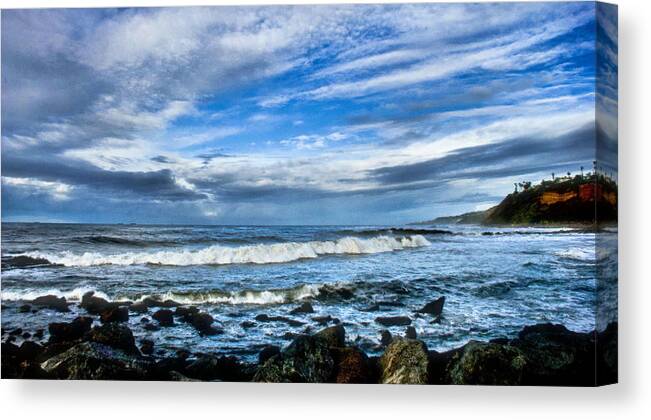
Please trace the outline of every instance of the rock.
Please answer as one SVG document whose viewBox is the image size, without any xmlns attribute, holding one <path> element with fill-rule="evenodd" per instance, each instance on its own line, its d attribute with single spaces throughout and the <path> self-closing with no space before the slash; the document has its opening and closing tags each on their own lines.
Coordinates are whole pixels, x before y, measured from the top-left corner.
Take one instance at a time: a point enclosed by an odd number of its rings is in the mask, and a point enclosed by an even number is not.
<svg viewBox="0 0 651 420">
<path fill-rule="evenodd" d="M 140 350 L 143 354 L 148 355 L 152 355 L 154 350 L 154 342 L 151 340 L 147 339 L 143 339 L 142 341 L 141 339 L 141 345 Z"/>
<path fill-rule="evenodd" d="M 607 326 L 605 330 L 597 334 L 596 348 L 597 366 L 596 364 L 597 374 L 596 385 L 604 385 L 617 383 L 618 379 L 618 325 L 615 321 Z"/>
<path fill-rule="evenodd" d="M 188 377 L 208 381 L 219 380 L 223 381 L 242 382 L 251 380 L 251 376 L 244 368 L 237 358 L 230 356 L 223 356 L 217 357 L 203 356 L 188 365 L 184 372 Z"/>
<path fill-rule="evenodd" d="M 31 301 L 32 305 L 44 307 L 55 310 L 61 312 L 69 312 L 68 304 L 66 301 L 65 297 L 58 297 L 54 295 L 47 295 L 38 297 Z"/>
<path fill-rule="evenodd" d="M 290 314 L 313 313 L 314 313 L 314 310 L 312 306 L 309 302 L 303 302 L 301 305 L 290 311 Z"/>
<path fill-rule="evenodd" d="M 430 322 L 430 324 L 440 324 L 442 319 L 441 315 L 437 316 L 436 315 L 435 319 Z"/>
<path fill-rule="evenodd" d="M 424 343 L 418 340 L 404 339 L 394 339 L 387 347 L 379 362 L 381 372 L 380 383 L 391 384 L 426 384 L 428 380 L 429 359 L 427 349 Z"/>
<path fill-rule="evenodd" d="M 253 380 L 257 382 L 278 382 L 321 383 L 329 381 L 333 376 L 335 365 L 329 346 L 325 341 L 313 336 L 298 336 L 281 354 L 273 356 L 258 368 Z"/>
<path fill-rule="evenodd" d="M 326 328 L 316 333 L 314 336 L 315 337 L 322 340 L 330 347 L 345 347 L 345 330 L 343 326 L 338 325 L 332 327 Z"/>
<path fill-rule="evenodd" d="M 189 323 L 202 335 L 210 335 L 223 334 L 224 330 L 220 328 L 216 328 L 212 325 L 214 321 L 213 317 L 209 313 L 198 312 L 189 315 L 185 317 L 188 323 Z"/>
<path fill-rule="evenodd" d="M 22 338 L 25 339 L 29 339 L 31 336 L 32 335 L 28 332 L 24 332 L 22 335 Z"/>
<path fill-rule="evenodd" d="M 190 378 L 182 374 L 177 371 L 171 370 L 173 371 L 169 371 L 167 378 L 165 380 L 175 381 L 180 382 L 200 382 L 200 380 L 196 379 Z"/>
<path fill-rule="evenodd" d="M 112 347 L 95 342 L 84 342 L 74 346 L 66 351 L 47 360 L 40 365 L 44 371 L 59 379 L 88 380 L 148 380 L 151 363 L 139 357 L 134 357 Z M 118 324 L 105 324 L 109 325 L 120 325 Z"/>
<path fill-rule="evenodd" d="M 148 313 L 148 309 L 147 305 L 143 302 L 136 302 L 129 306 L 129 310 L 136 313 L 141 314 Z"/>
<path fill-rule="evenodd" d="M 147 317 L 143 317 L 140 319 L 140 323 L 145 324 L 147 324 L 151 322 L 149 318 Z"/>
<path fill-rule="evenodd" d="M 391 342 L 393 339 L 392 335 L 388 330 L 385 330 L 381 331 L 381 336 L 380 343 L 384 346 L 388 346 Z"/>
<path fill-rule="evenodd" d="M 31 306 L 27 304 L 26 304 L 19 306 L 19 312 L 22 313 L 26 313 L 31 311 Z"/>
<path fill-rule="evenodd" d="M 94 292 L 90 291 L 83 295 L 80 303 L 80 307 L 86 310 L 88 313 L 96 315 L 101 315 L 102 312 L 118 307 L 120 303 L 113 302 L 109 302 L 102 298 L 94 296 Z"/>
<path fill-rule="evenodd" d="M 159 326 L 154 324 L 155 323 L 147 323 L 142 327 L 147 331 L 159 331 L 160 329 L 160 327 Z"/>
<path fill-rule="evenodd" d="M 337 348 L 332 350 L 333 356 L 335 363 L 334 382 L 345 384 L 361 384 L 374 382 L 372 371 L 369 365 L 369 360 L 364 352 L 355 347 L 348 347 L 344 348 Z"/>
<path fill-rule="evenodd" d="M 125 325 L 117 323 L 106 323 L 92 329 L 87 335 L 87 339 L 90 341 L 106 345 L 116 349 L 119 349 L 128 354 L 139 354 L 139 351 L 135 344 L 135 340 L 131 330 Z"/>
<path fill-rule="evenodd" d="M 187 317 L 191 315 L 199 313 L 199 309 L 195 306 L 191 306 L 187 307 L 180 306 L 175 309 L 175 315 L 178 316 L 183 317 Z"/>
<path fill-rule="evenodd" d="M 38 355 L 43 351 L 43 347 L 37 343 L 30 341 L 25 340 L 17 350 L 16 356 L 19 361 L 31 360 L 35 360 Z"/>
<path fill-rule="evenodd" d="M 22 334 L 23 332 L 22 328 L 17 328 L 9 332 L 9 335 L 12 336 L 17 336 Z"/>
<path fill-rule="evenodd" d="M 169 308 L 181 306 L 179 303 L 169 299 L 164 301 L 149 297 L 145 297 L 141 302 L 149 308 L 153 307 L 164 308 Z"/>
<path fill-rule="evenodd" d="M 363 309 L 361 309 L 361 311 L 368 312 L 376 312 L 380 310 L 380 305 L 378 304 L 374 304 L 370 306 Z"/>
<path fill-rule="evenodd" d="M 127 307 L 117 307 L 111 308 L 106 310 L 101 313 L 100 318 L 103 323 L 109 322 L 127 322 L 129 318 L 129 311 Z"/>
<path fill-rule="evenodd" d="M 240 323 L 240 326 L 245 329 L 251 328 L 255 326 L 257 324 L 251 321 L 244 321 Z"/>
<path fill-rule="evenodd" d="M 69 323 L 53 323 L 49 324 L 48 329 L 50 335 L 49 342 L 51 343 L 66 342 L 81 339 L 86 333 L 90 331 L 93 319 L 89 317 L 78 317 Z"/>
<path fill-rule="evenodd" d="M 412 326 L 408 326 L 406 329 L 405 336 L 406 338 L 411 339 L 415 339 L 417 338 L 417 334 L 416 329 Z"/>
<path fill-rule="evenodd" d="M 445 302 L 445 296 L 443 296 L 431 302 L 430 302 L 425 305 L 420 309 L 415 312 L 420 313 L 429 314 L 434 316 L 438 316 L 442 314 L 443 307 Z"/>
<path fill-rule="evenodd" d="M 326 325 L 331 322 L 333 322 L 335 318 L 329 315 L 325 316 L 320 316 L 312 317 L 311 319 L 316 322 L 320 325 Z"/>
<path fill-rule="evenodd" d="M 260 352 L 258 356 L 258 365 L 262 365 L 268 360 L 272 357 L 280 354 L 281 350 L 280 347 L 272 345 L 268 345 L 263 348 Z"/>
<path fill-rule="evenodd" d="M 403 326 L 410 325 L 412 321 L 409 317 L 403 316 L 394 316 L 392 317 L 379 317 L 375 318 L 375 322 L 376 322 L 384 326 Z"/>
<path fill-rule="evenodd" d="M 539 324 L 523 328 L 516 339 L 511 341 L 511 345 L 523 352 L 527 362 L 523 374 L 522 383 L 527 385 L 595 386 L 595 345 L 593 333 L 585 334 L 570 331 L 562 325 L 546 324 Z"/>
<path fill-rule="evenodd" d="M 353 291 L 350 288 L 333 285 L 324 285 L 319 288 L 319 295 L 315 298 L 320 301 L 341 300 L 347 300 L 351 299 L 355 296 Z"/>
<path fill-rule="evenodd" d="M 34 334 L 33 337 L 40 340 L 41 339 L 43 338 L 44 334 L 44 329 L 37 329 Z"/>
<path fill-rule="evenodd" d="M 173 326 L 174 324 L 173 312 L 168 309 L 158 309 L 152 316 L 152 318 L 157 321 L 161 326 L 166 327 Z"/>
<path fill-rule="evenodd" d="M 300 321 L 294 320 L 293 319 L 281 316 L 271 316 L 264 314 L 260 314 L 255 317 L 255 320 L 261 322 L 283 322 L 291 326 L 297 327 L 300 326 L 305 325 L 305 323 Z"/>
<path fill-rule="evenodd" d="M 526 363 L 526 359 L 523 353 L 515 347 L 500 344 L 472 341 L 464 346 L 463 350 L 455 355 L 450 362 L 447 369 L 450 383 L 460 385 L 466 384 L 481 385 L 520 385 Z"/>
</svg>

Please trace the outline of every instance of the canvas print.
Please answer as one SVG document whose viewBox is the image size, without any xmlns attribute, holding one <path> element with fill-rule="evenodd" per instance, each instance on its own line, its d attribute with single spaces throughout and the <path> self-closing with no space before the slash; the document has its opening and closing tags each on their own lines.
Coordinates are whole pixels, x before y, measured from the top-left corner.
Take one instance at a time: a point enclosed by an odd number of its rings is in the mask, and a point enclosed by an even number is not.
<svg viewBox="0 0 651 420">
<path fill-rule="evenodd" d="M 598 386 L 617 382 L 617 219 L 618 215 L 617 110 L 617 7 L 595 2 L 488 3 L 456 3 L 2 10 L 2 236 L 2 379 L 207 381 L 387 384 Z"/>
</svg>

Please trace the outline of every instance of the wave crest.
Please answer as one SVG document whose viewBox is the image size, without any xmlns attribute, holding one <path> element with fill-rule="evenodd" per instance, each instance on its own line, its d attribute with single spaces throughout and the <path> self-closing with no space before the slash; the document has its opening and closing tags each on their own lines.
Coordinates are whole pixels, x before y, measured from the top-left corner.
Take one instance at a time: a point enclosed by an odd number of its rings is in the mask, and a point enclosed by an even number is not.
<svg viewBox="0 0 651 420">
<path fill-rule="evenodd" d="M 149 264 L 178 266 L 244 264 L 248 263 L 257 264 L 281 263 L 305 259 L 311 259 L 326 255 L 346 255 L 369 254 L 394 251 L 425 246 L 429 246 L 430 242 L 421 235 L 414 235 L 402 237 L 381 236 L 363 239 L 355 237 L 346 237 L 333 241 L 289 242 L 270 244 L 262 244 L 238 247 L 212 246 L 198 250 L 182 250 L 150 252 L 132 252 L 109 255 L 93 252 L 78 254 L 67 252 L 57 255 L 53 255 L 38 253 L 25 254 L 32 258 L 44 258 L 53 263 L 68 266 L 125 265 L 140 265 Z"/>
</svg>

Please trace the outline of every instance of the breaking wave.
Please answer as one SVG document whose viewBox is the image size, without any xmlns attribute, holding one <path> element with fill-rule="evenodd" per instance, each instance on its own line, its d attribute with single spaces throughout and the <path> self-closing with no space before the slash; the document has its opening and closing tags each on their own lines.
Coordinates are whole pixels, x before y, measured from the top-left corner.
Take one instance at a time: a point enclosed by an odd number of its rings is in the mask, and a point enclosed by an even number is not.
<svg viewBox="0 0 651 420">
<path fill-rule="evenodd" d="M 235 247 L 213 246 L 197 250 L 182 250 L 150 252 L 132 252 L 109 255 L 105 255 L 95 252 L 88 252 L 81 254 L 66 252 L 56 255 L 40 253 L 28 253 L 26 257 L 44 259 L 52 263 L 68 266 L 127 265 L 142 265 L 146 264 L 178 266 L 244 264 L 248 263 L 257 264 L 281 263 L 305 259 L 315 258 L 325 255 L 351 255 L 380 253 L 420 247 L 429 246 L 430 242 L 421 235 L 414 235 L 402 237 L 381 236 L 370 238 L 347 237 L 332 241 L 290 242 Z"/>
<path fill-rule="evenodd" d="M 318 296 L 322 285 L 312 284 L 314 285 L 303 285 L 292 288 L 284 289 L 256 290 L 248 290 L 229 292 L 219 290 L 188 292 L 169 292 L 161 296 L 162 300 L 170 299 L 181 304 L 226 304 L 239 305 L 246 304 L 257 305 L 284 304 Z"/>
<path fill-rule="evenodd" d="M 96 291 L 92 288 L 88 287 L 79 287 L 69 291 L 62 291 L 58 289 L 29 289 L 17 291 L 9 290 L 3 290 L 1 294 L 3 301 L 30 301 L 42 296 L 49 295 L 54 295 L 58 297 L 65 297 L 67 301 L 80 301 L 83 295 L 88 292 L 93 291 L 95 296 L 110 300 L 108 296 L 104 293 Z"/>
</svg>

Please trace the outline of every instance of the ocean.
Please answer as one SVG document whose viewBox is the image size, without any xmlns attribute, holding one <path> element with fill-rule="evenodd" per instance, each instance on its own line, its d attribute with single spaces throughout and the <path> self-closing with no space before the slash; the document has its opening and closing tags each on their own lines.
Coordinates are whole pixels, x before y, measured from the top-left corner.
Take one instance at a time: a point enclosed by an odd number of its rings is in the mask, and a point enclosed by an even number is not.
<svg viewBox="0 0 651 420">
<path fill-rule="evenodd" d="M 47 327 L 49 322 L 70 320 L 86 311 L 73 304 L 70 312 L 61 314 L 48 309 L 24 313 L 17 310 L 25 301 L 51 293 L 76 303 L 88 290 L 105 299 L 138 301 L 146 297 L 174 300 L 182 304 L 195 305 L 212 315 L 224 334 L 203 336 L 184 322 L 156 331 L 145 330 L 140 315 L 132 313 L 128 322 L 138 341 L 145 338 L 153 339 L 161 356 L 184 348 L 193 352 L 234 355 L 245 360 L 255 360 L 260 349 L 269 344 L 286 345 L 294 335 L 322 328 L 328 316 L 345 326 L 348 339 L 372 355 L 380 353 L 380 333 L 385 329 L 398 336 L 405 335 L 405 326 L 383 327 L 374 320 L 381 316 L 409 316 L 419 338 L 432 350 L 445 350 L 461 346 L 471 339 L 486 340 L 501 337 L 513 337 L 526 325 L 547 322 L 563 324 L 571 330 L 587 332 L 616 319 L 617 257 L 617 232 L 613 229 L 598 233 L 572 228 L 511 228 L 464 225 L 412 226 L 186 226 L 2 223 L 2 326 L 5 331 L 18 327 L 28 331 Z M 442 317 L 437 323 L 431 315 L 418 315 L 413 312 L 443 295 L 446 299 Z M 261 322 L 254 319 L 261 314 L 287 317 L 300 322 L 290 325 L 282 321 Z M 311 301 L 315 313 L 290 314 L 303 301 Z M 596 311 L 597 302 L 610 305 L 609 310 Z M 597 234 L 603 246 L 595 248 Z"/>
</svg>

